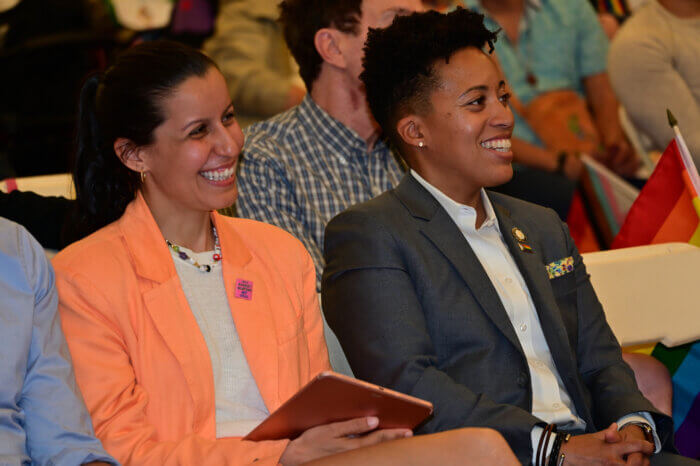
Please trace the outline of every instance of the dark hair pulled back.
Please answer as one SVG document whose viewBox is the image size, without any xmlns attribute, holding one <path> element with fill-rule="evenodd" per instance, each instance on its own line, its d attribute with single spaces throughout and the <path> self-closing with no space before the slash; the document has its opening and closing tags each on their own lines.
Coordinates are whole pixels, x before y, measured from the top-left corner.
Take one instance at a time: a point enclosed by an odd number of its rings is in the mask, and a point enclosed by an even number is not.
<svg viewBox="0 0 700 466">
<path fill-rule="evenodd" d="M 78 204 L 78 214 L 75 220 L 73 236 L 79 237 L 85 236 L 121 217 L 129 203 L 133 200 L 140 185 L 140 174 L 129 169 L 121 162 L 114 150 L 114 143 L 119 137 L 131 141 L 131 149 L 152 144 L 154 131 L 165 119 L 162 102 L 182 83 L 192 76 L 204 76 L 209 69 L 216 66 L 212 60 L 197 50 L 176 42 L 162 41 L 153 41 L 134 46 L 120 55 L 112 66 L 103 73 L 90 76 L 85 82 L 81 91 L 78 111 L 77 150 L 73 174 Z"/>
</svg>

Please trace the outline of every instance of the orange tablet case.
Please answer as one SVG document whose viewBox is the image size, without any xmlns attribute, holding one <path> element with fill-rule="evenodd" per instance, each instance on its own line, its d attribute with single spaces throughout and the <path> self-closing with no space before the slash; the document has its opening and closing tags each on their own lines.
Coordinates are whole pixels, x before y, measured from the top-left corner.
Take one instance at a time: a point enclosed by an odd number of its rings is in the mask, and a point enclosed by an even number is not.
<svg viewBox="0 0 700 466">
<path fill-rule="evenodd" d="M 379 420 L 379 429 L 396 428 L 413 429 L 430 415 L 434 409 L 432 403 L 407 395 L 330 371 L 326 371 L 319 374 L 248 434 L 244 439 L 254 441 L 285 439 L 294 439 L 310 428 L 320 425 L 367 416 L 376 416 Z"/>
</svg>

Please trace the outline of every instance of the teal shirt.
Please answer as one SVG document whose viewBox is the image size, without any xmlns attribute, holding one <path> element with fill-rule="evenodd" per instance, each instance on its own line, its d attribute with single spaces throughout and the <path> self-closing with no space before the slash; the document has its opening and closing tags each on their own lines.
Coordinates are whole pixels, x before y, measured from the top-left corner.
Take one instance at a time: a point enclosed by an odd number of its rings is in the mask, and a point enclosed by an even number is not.
<svg viewBox="0 0 700 466">
<path fill-rule="evenodd" d="M 519 43 L 514 46 L 503 32 L 499 33 L 495 49 L 507 80 L 516 95 L 525 104 L 541 93 L 559 89 L 572 89 L 583 95 L 583 78 L 606 71 L 606 62 L 608 42 L 589 0 L 526 0 L 526 10 L 520 25 Z M 529 126 L 519 115 L 515 114 L 514 136 L 537 145 L 542 144 Z M 486 26 L 493 31 L 501 28 L 481 6 L 479 0 L 463 0 L 466 7 L 486 15 Z M 537 77 L 536 85 L 532 86 L 527 81 L 528 69 Z"/>
</svg>

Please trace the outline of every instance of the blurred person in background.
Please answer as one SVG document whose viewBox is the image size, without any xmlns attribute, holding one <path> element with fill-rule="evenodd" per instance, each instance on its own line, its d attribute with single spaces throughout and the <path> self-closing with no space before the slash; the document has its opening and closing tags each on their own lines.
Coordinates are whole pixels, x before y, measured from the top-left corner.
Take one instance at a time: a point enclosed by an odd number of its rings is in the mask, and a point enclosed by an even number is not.
<svg viewBox="0 0 700 466">
<path fill-rule="evenodd" d="M 614 89 L 636 129 L 651 139 L 653 146 L 649 148 L 662 151 L 675 135 L 668 123 L 666 109 L 670 109 L 676 117 L 696 164 L 700 166 L 700 0 L 649 0 L 647 4 L 638 9 L 624 24 L 611 44 L 608 62 L 610 78 Z"/>
<path fill-rule="evenodd" d="M 280 25 L 277 20 L 279 16 L 278 4 L 280 0 L 220 0 L 219 10 L 214 35 L 204 44 L 204 49 L 219 65 L 226 79 L 237 110 L 237 118 L 243 128 L 255 122 L 268 118 L 300 103 L 307 92 L 299 75 L 298 68 L 285 43 Z"/>
<path fill-rule="evenodd" d="M 404 168 L 399 156 L 381 137 L 380 131 L 368 109 L 362 84 L 359 78 L 364 44 L 368 28 L 387 27 L 394 17 L 422 9 L 421 0 L 286 0 L 281 3 L 281 22 L 286 42 L 299 67 L 309 93 L 297 107 L 246 129 L 247 139 L 240 166 L 239 177 L 240 195 L 237 202 L 238 215 L 281 227 L 300 239 L 310 253 L 315 263 L 319 286 L 324 264 L 322 249 L 325 226 L 332 217 L 349 206 L 376 196 L 397 184 L 403 175 Z"/>
</svg>

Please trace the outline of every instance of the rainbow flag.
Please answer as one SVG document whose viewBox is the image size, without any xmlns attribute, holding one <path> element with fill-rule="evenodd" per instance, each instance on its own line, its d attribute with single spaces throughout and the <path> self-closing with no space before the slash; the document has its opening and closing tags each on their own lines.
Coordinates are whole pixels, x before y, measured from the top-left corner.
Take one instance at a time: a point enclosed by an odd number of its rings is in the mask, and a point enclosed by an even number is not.
<svg viewBox="0 0 700 466">
<path fill-rule="evenodd" d="M 700 177 L 682 138 L 677 137 L 666 149 L 654 171 L 631 208 L 611 247 L 616 248 L 680 241 L 700 246 L 700 199 L 698 195 L 700 184 Z M 700 341 L 668 349 L 661 343 L 634 350 L 653 356 L 666 365 L 672 377 L 673 387 L 673 418 L 676 431 L 675 435 L 676 445 L 681 454 L 693 458 L 700 458 Z"/>
<path fill-rule="evenodd" d="M 629 211 L 624 223 L 614 240 L 611 247 L 616 248 L 683 241 L 700 247 L 700 200 L 696 186 L 698 174 L 691 158 L 687 163 L 679 150 L 678 143 L 674 140 L 666 149 L 654 171 Z"/>
</svg>

